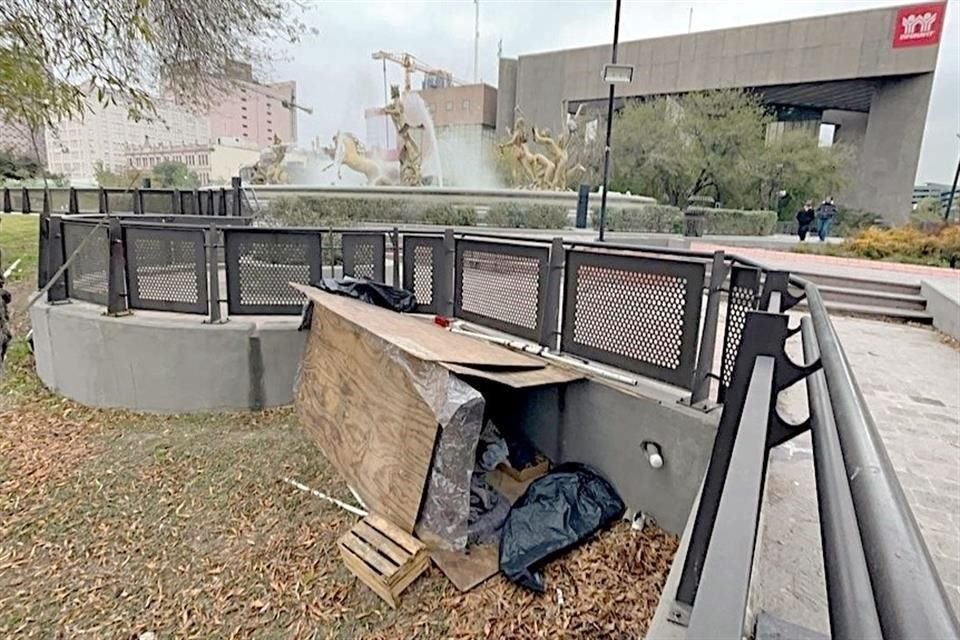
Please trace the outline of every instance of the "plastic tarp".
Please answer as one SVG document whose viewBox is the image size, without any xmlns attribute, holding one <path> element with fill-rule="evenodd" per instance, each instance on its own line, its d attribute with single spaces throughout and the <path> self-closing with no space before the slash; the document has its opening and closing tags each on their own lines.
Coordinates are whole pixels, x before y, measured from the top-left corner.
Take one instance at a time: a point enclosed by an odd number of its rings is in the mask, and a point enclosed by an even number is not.
<svg viewBox="0 0 960 640">
<path fill-rule="evenodd" d="M 344 276 L 338 279 L 330 278 L 324 278 L 314 285 L 318 289 L 331 293 L 356 299 L 369 304 L 399 312 L 413 312 L 416 307 L 416 300 L 413 292 L 383 283 Z M 305 330 L 309 329 L 313 311 L 313 303 L 308 300 L 303 310 L 301 321 L 300 330 Z"/>
<path fill-rule="evenodd" d="M 565 463 L 533 482 L 524 494 L 513 506 L 503 526 L 500 542 L 499 557 L 500 569 L 509 580 L 541 594 L 545 589 L 543 576 L 536 570 L 551 559 L 574 547 L 606 525 L 622 516 L 626 507 L 611 484 L 586 465 L 575 463 Z"/>
</svg>

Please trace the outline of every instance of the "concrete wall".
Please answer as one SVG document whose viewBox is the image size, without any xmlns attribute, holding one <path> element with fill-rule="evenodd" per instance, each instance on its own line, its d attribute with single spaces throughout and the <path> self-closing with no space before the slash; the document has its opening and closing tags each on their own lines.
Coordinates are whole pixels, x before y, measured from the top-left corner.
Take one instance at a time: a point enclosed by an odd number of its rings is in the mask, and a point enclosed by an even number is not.
<svg viewBox="0 0 960 640">
<path fill-rule="evenodd" d="M 496 127 L 497 135 L 501 137 L 505 136 L 507 129 L 513 128 L 516 100 L 518 60 L 501 57 L 499 61 L 496 118 Z"/>
<path fill-rule="evenodd" d="M 586 463 L 606 476 L 614 485 L 629 508 L 639 510 L 651 516 L 668 531 L 678 534 L 682 532 L 697 495 L 709 458 L 720 412 L 706 414 L 678 405 L 680 395 L 654 384 L 636 389 L 594 380 L 588 380 L 558 387 L 529 390 L 505 390 L 494 385 L 471 381 L 486 397 L 489 416 L 502 429 L 520 429 L 556 463 L 570 461 Z M 660 444 L 664 466 L 654 470 L 649 464 L 641 446 L 645 440 Z"/>
<path fill-rule="evenodd" d="M 125 408 L 150 412 L 181 412 L 249 409 L 291 404 L 293 387 L 306 336 L 296 330 L 299 318 L 245 320 L 236 318 L 219 325 L 204 324 L 201 316 L 143 312 L 117 318 L 104 316 L 102 307 L 76 302 L 60 305 L 36 304 L 31 311 L 38 376 L 49 389 L 88 406 Z"/>
<path fill-rule="evenodd" d="M 926 300 L 926 309 L 933 317 L 933 324 L 940 331 L 956 340 L 960 340 L 960 283 L 955 281 L 951 282 L 923 280 L 921 284 L 921 294 Z"/>
<path fill-rule="evenodd" d="M 924 74 L 910 78 L 887 81 L 880 84 L 872 101 L 862 146 L 859 151 L 856 172 L 850 177 L 853 186 L 850 203 L 853 207 L 882 214 L 890 222 L 905 223 L 911 210 L 911 199 L 934 74 Z"/>
<path fill-rule="evenodd" d="M 869 108 L 869 119 L 877 121 L 853 138 L 864 142 L 857 155 L 867 163 L 852 176 L 849 201 L 841 202 L 898 220 L 909 212 L 909 198 L 915 174 L 938 45 L 894 49 L 892 45 L 896 7 L 621 43 L 618 61 L 635 65 L 634 81 L 617 87 L 617 97 L 636 97 L 732 87 L 758 88 L 847 80 L 880 84 Z M 600 76 L 603 64 L 609 61 L 610 48 L 606 45 L 527 55 L 515 61 L 501 60 L 501 91 L 498 106 L 498 131 L 502 132 L 518 106 L 530 123 L 556 129 L 562 125 L 565 106 L 570 101 L 605 100 L 609 89 Z M 845 105 L 827 103 L 831 91 L 855 90 L 821 84 L 798 105 L 824 109 Z M 510 83 L 512 74 L 516 73 L 514 101 L 503 83 Z"/>
</svg>

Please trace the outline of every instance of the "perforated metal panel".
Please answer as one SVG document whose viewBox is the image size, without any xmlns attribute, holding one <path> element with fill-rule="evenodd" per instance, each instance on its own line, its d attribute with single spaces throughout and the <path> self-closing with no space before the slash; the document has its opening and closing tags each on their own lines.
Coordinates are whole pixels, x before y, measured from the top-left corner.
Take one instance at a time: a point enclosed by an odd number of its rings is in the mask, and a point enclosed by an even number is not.
<svg viewBox="0 0 960 640">
<path fill-rule="evenodd" d="M 679 386 L 690 388 L 695 363 L 705 265 L 695 262 L 579 251 L 568 251 L 564 298 L 564 313 L 561 348 L 565 351 L 632 371 Z"/>
<path fill-rule="evenodd" d="M 109 242 L 107 226 L 96 227 L 94 223 L 64 222 L 63 226 L 65 259 L 68 259 L 82 246 L 66 271 L 67 293 L 68 297 L 103 305 L 107 305 L 108 291 Z"/>
<path fill-rule="evenodd" d="M 143 213 L 148 214 L 156 213 L 159 214 L 174 213 L 173 196 L 173 192 L 168 190 L 166 191 L 158 191 L 142 190 Z"/>
<path fill-rule="evenodd" d="M 22 189 L 18 188 L 11 188 L 9 191 L 9 196 L 11 208 L 11 212 L 16 212 L 18 213 L 22 211 L 22 205 L 23 201 L 22 194 Z"/>
<path fill-rule="evenodd" d="M 454 312 L 458 317 L 535 341 L 539 340 L 545 294 L 549 254 L 549 247 L 468 240 L 458 240 L 456 246 L 455 297 Z"/>
<path fill-rule="evenodd" d="M 317 283 L 321 277 L 321 240 L 318 232 L 284 230 L 276 231 L 265 229 L 224 229 L 229 314 L 299 314 L 305 297 L 290 287 L 289 282 L 304 284 Z"/>
<path fill-rule="evenodd" d="M 132 190 L 107 190 L 107 194 L 109 211 L 113 213 L 131 213 L 135 210 L 133 200 L 136 193 Z"/>
<path fill-rule="evenodd" d="M 726 308 L 723 351 L 721 362 L 720 383 L 718 391 L 718 402 L 723 402 L 732 380 L 736 358 L 742 339 L 748 310 L 756 309 L 760 282 L 760 270 L 735 266 L 731 269 L 730 286 Z"/>
<path fill-rule="evenodd" d="M 443 267 L 443 237 L 403 236 L 403 288 L 413 292 L 417 302 L 416 312 L 427 313 L 439 313 L 441 301 L 438 300 L 438 280 L 437 275 Z"/>
<path fill-rule="evenodd" d="M 343 275 L 380 282 L 384 282 L 385 272 L 385 236 L 381 234 L 365 234 L 343 233 L 341 240 L 343 255 Z"/>
<path fill-rule="evenodd" d="M 204 243 L 204 231 L 200 229 L 172 229 L 128 226 L 124 228 L 127 272 L 128 303 L 130 308 L 205 314 L 208 310 L 207 265 Z"/>
</svg>

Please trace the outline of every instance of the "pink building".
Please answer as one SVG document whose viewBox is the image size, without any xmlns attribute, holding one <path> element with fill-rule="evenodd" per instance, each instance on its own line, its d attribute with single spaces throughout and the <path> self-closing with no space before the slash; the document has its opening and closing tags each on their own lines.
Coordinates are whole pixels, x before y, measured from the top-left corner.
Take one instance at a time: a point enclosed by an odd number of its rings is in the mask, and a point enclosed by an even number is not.
<svg viewBox="0 0 960 640">
<path fill-rule="evenodd" d="M 226 72 L 236 80 L 235 88 L 208 111 L 210 123 L 210 134 L 212 138 L 236 138 L 254 143 L 261 147 L 272 144 L 275 136 L 282 142 L 293 143 L 297 141 L 297 111 L 288 106 L 296 103 L 296 82 L 290 81 L 262 84 L 254 80 L 250 64 L 232 63 Z"/>
</svg>

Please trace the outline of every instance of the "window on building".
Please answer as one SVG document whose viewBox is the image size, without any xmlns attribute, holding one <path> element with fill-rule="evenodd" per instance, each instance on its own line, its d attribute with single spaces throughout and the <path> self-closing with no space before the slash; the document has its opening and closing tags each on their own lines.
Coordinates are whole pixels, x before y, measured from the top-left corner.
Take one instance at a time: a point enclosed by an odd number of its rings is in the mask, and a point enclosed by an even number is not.
<svg viewBox="0 0 960 640">
<path fill-rule="evenodd" d="M 468 99 L 464 99 L 462 104 L 462 108 L 465 112 L 470 110 L 470 102 Z"/>
<path fill-rule="evenodd" d="M 446 110 L 449 111 L 453 110 L 453 102 L 451 101 L 447 101 L 446 104 Z"/>
</svg>

